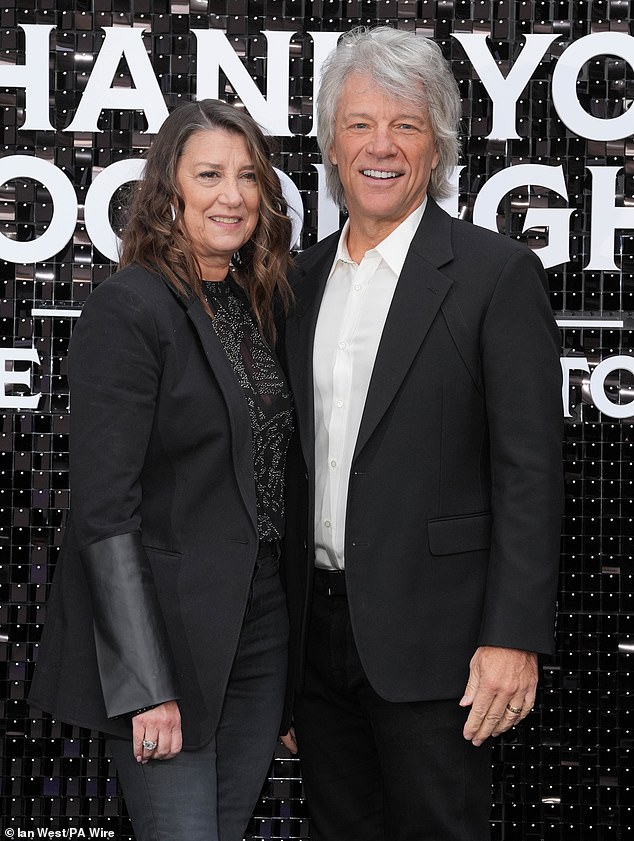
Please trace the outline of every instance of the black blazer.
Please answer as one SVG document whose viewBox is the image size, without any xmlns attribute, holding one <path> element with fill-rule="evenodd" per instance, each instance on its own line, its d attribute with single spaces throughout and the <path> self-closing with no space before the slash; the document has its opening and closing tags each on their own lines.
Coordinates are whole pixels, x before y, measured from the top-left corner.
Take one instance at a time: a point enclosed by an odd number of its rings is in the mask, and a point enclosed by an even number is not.
<svg viewBox="0 0 634 841">
<path fill-rule="evenodd" d="M 451 218 L 430 199 L 403 266 L 381 339 L 358 436 L 350 476 L 345 534 L 346 579 L 352 626 L 362 665 L 373 688 L 388 701 L 410 701 L 460 697 L 465 687 L 470 659 L 478 645 L 505 646 L 540 652 L 552 651 L 562 498 L 561 439 L 562 430 L 560 342 L 545 289 L 545 277 L 540 261 L 530 250 L 502 236 Z M 312 355 L 317 314 L 340 234 L 334 234 L 300 256 L 293 283 L 297 301 L 286 325 L 286 363 L 295 398 L 305 470 L 291 477 L 289 514 L 298 525 L 287 522 L 289 541 L 308 528 L 305 549 L 297 542 L 287 550 L 285 571 L 292 621 L 292 681 L 300 688 L 314 555 L 314 433 Z"/>
<path fill-rule="evenodd" d="M 138 267 L 128 267 L 102 283 L 89 298 L 73 332 L 69 355 L 71 394 L 71 515 L 55 576 L 29 701 L 62 720 L 122 736 L 131 734 L 130 718 L 122 714 L 177 697 L 186 748 L 207 743 L 216 728 L 243 618 L 258 548 L 255 488 L 248 407 L 221 344 L 199 301 L 182 302 L 161 278 Z"/>
</svg>

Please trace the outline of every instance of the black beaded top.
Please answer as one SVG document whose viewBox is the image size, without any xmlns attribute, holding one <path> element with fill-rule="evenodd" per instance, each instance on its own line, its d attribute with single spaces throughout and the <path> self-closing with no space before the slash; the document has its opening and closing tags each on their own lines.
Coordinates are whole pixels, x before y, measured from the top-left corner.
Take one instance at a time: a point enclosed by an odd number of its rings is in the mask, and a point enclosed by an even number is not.
<svg viewBox="0 0 634 841">
<path fill-rule="evenodd" d="M 259 331 L 245 294 L 231 278 L 216 282 L 204 282 L 204 294 L 214 314 L 213 325 L 245 396 L 251 423 L 259 540 L 266 541 L 280 539 L 284 532 L 284 471 L 287 449 L 294 426 L 292 398 L 282 370 L 274 354 Z"/>
</svg>

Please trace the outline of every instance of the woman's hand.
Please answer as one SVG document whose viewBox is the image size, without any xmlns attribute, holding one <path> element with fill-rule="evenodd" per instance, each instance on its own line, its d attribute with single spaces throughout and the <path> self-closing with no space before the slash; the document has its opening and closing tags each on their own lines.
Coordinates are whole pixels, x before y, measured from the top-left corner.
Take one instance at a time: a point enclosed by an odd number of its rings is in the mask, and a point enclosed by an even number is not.
<svg viewBox="0 0 634 841">
<path fill-rule="evenodd" d="M 144 764 L 151 759 L 169 759 L 177 755 L 182 747 L 181 719 L 177 701 L 168 701 L 132 717 L 133 743 L 133 750 L 136 761 Z M 156 743 L 156 748 L 149 750 L 143 745 L 143 741 Z"/>
<path fill-rule="evenodd" d="M 295 734 L 295 731 L 293 727 L 291 727 L 288 732 L 280 737 L 280 743 L 285 747 L 293 754 L 297 754 L 298 750 Z"/>
</svg>

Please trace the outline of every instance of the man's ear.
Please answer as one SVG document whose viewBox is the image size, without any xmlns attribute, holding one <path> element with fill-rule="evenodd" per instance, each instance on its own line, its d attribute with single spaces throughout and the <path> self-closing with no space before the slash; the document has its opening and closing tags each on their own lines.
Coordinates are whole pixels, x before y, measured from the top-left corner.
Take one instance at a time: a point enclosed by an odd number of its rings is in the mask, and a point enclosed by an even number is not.
<svg viewBox="0 0 634 841">
<path fill-rule="evenodd" d="M 328 158 L 331 164 L 335 166 L 337 166 L 336 154 L 335 154 L 334 150 L 331 146 L 328 152 Z"/>
</svg>

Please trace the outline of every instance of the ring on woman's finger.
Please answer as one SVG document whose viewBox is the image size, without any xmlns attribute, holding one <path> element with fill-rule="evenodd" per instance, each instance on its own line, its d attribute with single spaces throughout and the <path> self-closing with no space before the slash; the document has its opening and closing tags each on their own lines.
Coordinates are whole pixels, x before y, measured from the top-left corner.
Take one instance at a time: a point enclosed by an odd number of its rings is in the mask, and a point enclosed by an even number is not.
<svg viewBox="0 0 634 841">
<path fill-rule="evenodd" d="M 506 709 L 510 711 L 512 713 L 516 715 L 517 715 L 521 714 L 522 710 L 522 708 L 513 706 L 509 703 L 506 705 Z"/>
<path fill-rule="evenodd" d="M 152 740 L 144 739 L 142 743 L 143 748 L 148 751 L 153 751 L 155 750 L 157 746 L 157 742 Z"/>
</svg>

